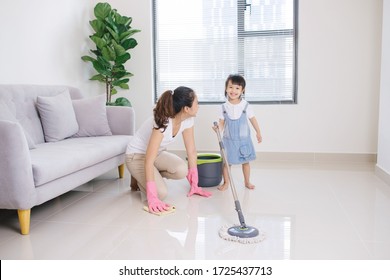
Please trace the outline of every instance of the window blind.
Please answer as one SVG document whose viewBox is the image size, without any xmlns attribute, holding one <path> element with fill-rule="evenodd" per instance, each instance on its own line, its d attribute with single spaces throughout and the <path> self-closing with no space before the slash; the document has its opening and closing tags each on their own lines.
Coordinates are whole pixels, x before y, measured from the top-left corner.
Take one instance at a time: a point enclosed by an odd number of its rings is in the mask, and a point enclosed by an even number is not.
<svg viewBox="0 0 390 280">
<path fill-rule="evenodd" d="M 296 12 L 297 0 L 162 0 L 153 0 L 155 84 L 156 98 L 168 89 L 173 89 L 181 85 L 193 88 L 198 96 L 199 102 L 218 103 L 225 101 L 224 91 L 225 81 L 228 75 L 236 73 L 243 75 L 247 83 L 245 94 L 246 100 L 253 102 L 292 103 L 296 101 Z"/>
</svg>

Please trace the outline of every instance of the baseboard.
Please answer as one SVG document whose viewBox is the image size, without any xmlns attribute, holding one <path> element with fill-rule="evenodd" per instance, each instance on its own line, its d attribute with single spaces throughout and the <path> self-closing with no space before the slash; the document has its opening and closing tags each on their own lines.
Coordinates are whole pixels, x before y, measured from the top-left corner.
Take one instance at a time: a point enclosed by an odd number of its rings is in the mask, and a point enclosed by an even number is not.
<svg viewBox="0 0 390 280">
<path fill-rule="evenodd" d="M 376 176 L 383 180 L 383 181 L 389 185 L 390 185 L 390 174 L 377 165 L 375 167 L 375 172 Z"/>
<path fill-rule="evenodd" d="M 332 162 L 345 163 L 373 163 L 373 164 L 377 162 L 377 154 L 362 154 L 340 153 L 309 153 L 287 152 L 258 152 L 256 162 L 273 162 L 282 161 L 286 162 L 317 163 L 328 163 Z M 377 165 L 375 167 L 375 175 L 382 180 L 387 184 L 390 185 L 390 174 Z M 186 158 L 186 152 L 183 150 L 174 150 L 169 152 L 174 153 L 183 158 Z M 220 153 L 220 151 L 198 151 L 198 153 Z"/>
<path fill-rule="evenodd" d="M 376 154 L 363 154 L 341 153 L 319 153 L 281 152 L 260 152 L 256 154 L 259 161 L 289 161 L 312 162 L 372 162 L 376 162 L 377 156 Z"/>
<path fill-rule="evenodd" d="M 296 152 L 258 152 L 256 161 L 262 162 L 273 161 L 292 161 L 305 162 L 349 162 L 360 163 L 376 163 L 377 159 L 377 154 L 363 154 L 341 153 L 316 153 L 302 152 L 304 153 Z M 185 151 L 181 150 L 175 150 L 170 152 L 172 152 L 184 158 L 186 157 Z M 219 153 L 219 151 L 197 151 L 200 153 Z"/>
</svg>

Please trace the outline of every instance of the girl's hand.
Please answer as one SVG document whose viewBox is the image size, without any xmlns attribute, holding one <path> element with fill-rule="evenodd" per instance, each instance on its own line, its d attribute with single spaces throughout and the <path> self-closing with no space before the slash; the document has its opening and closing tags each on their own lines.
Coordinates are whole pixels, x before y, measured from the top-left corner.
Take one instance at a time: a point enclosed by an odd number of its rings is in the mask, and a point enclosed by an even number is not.
<svg viewBox="0 0 390 280">
<path fill-rule="evenodd" d="M 215 122 L 213 127 L 212 128 L 216 133 L 219 128 L 218 124 Z"/>
<path fill-rule="evenodd" d="M 261 134 L 256 134 L 256 136 L 258 143 L 261 143 L 262 142 L 262 138 Z"/>
</svg>

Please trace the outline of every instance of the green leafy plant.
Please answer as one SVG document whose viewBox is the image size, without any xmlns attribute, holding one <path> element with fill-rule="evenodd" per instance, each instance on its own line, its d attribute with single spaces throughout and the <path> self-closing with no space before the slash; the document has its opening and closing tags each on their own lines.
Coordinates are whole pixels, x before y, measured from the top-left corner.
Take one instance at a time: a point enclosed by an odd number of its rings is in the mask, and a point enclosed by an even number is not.
<svg viewBox="0 0 390 280">
<path fill-rule="evenodd" d="M 125 64 L 131 57 L 129 50 L 137 46 L 137 41 L 132 36 L 141 30 L 131 28 L 132 17 L 123 16 L 118 13 L 116 9 L 112 9 L 108 3 L 98 3 L 94 9 L 95 19 L 89 22 L 95 33 L 88 37 L 96 44 L 96 50 L 91 50 L 95 57 L 86 55 L 81 57 L 82 61 L 91 62 L 94 68 L 99 73 L 89 78 L 106 84 L 106 97 L 107 105 L 127 106 L 131 106 L 130 101 L 123 97 L 117 98 L 113 103 L 111 97 L 118 92 L 117 88 L 125 89 L 129 89 L 129 78 L 134 75 L 126 70 Z"/>
</svg>

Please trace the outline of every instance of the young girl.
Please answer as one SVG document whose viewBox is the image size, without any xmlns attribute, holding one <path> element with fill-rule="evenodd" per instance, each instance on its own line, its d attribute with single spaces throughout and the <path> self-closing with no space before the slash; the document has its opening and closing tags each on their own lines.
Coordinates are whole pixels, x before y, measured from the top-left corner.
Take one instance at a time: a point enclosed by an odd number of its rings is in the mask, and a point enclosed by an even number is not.
<svg viewBox="0 0 390 280">
<path fill-rule="evenodd" d="M 246 83 L 244 78 L 239 75 L 229 75 L 225 84 L 225 96 L 227 100 L 222 106 L 221 114 L 219 120 L 219 127 L 223 132 L 223 141 L 225 150 L 227 154 L 229 164 L 242 164 L 242 168 L 244 177 L 245 185 L 248 189 L 254 189 L 255 187 L 250 181 L 250 166 L 249 162 L 256 159 L 255 150 L 251 138 L 248 120 L 250 121 L 256 133 L 257 142 L 262 143 L 262 138 L 259 126 L 252 109 L 249 103 L 243 99 Z M 224 183 L 217 188 L 220 190 L 225 190 L 229 185 L 229 179 L 227 166 L 224 166 L 223 173 Z"/>
<path fill-rule="evenodd" d="M 131 140 L 127 147 L 126 154 L 126 165 L 132 177 L 132 189 L 138 186 L 142 192 L 146 193 L 148 207 L 150 212 L 161 212 L 168 211 L 170 206 L 162 201 L 165 197 L 167 193 L 167 187 L 163 178 L 174 179 L 180 179 L 187 177 L 191 187 L 188 196 L 195 194 L 206 197 L 212 195 L 198 186 L 197 155 L 194 138 L 194 119 L 198 110 L 198 103 L 196 95 L 192 89 L 185 87 L 178 87 L 174 91 L 168 90 L 161 95 L 154 110 L 154 117 L 151 117 L 144 122 Z M 187 154 L 188 164 L 181 158 L 165 150 L 168 145 L 176 140 L 179 134 L 182 134 Z"/>
</svg>

